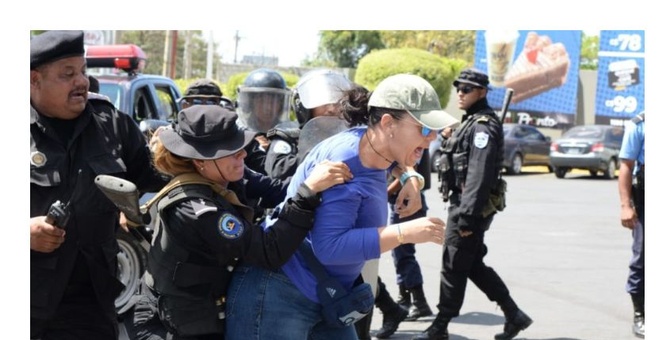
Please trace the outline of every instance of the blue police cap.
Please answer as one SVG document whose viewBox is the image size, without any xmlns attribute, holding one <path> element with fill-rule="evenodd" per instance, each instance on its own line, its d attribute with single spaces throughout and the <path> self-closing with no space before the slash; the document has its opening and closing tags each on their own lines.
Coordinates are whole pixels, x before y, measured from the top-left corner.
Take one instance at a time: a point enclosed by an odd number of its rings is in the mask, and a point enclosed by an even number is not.
<svg viewBox="0 0 670 340">
<path fill-rule="evenodd" d="M 83 31 L 65 30 L 61 31 L 53 30 L 32 37 L 30 42 L 31 48 L 30 66 L 32 70 L 41 65 L 64 58 L 76 56 L 83 56 L 85 52 L 84 47 L 84 35 Z"/>
</svg>

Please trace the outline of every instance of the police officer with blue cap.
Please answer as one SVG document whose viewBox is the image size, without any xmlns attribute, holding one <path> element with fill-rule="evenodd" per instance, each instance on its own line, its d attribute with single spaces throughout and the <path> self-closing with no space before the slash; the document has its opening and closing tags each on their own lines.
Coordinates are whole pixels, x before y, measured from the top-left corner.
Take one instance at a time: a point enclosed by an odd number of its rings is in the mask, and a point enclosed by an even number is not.
<svg viewBox="0 0 670 340">
<path fill-rule="evenodd" d="M 31 339 L 87 339 L 118 340 L 118 329 L 115 300 L 124 285 L 117 280 L 117 255 L 119 248 L 115 235 L 119 225 L 119 211 L 94 184 L 94 178 L 101 173 L 131 180 L 142 192 L 157 191 L 166 183 L 165 178 L 154 171 L 145 139 L 135 122 L 128 116 L 117 111 L 112 104 L 103 99 L 88 98 L 89 82 L 84 54 L 84 31 L 48 31 L 31 38 L 30 73 L 30 268 Z M 58 209 L 55 215 L 47 214 L 56 201 L 67 202 Z"/>
</svg>

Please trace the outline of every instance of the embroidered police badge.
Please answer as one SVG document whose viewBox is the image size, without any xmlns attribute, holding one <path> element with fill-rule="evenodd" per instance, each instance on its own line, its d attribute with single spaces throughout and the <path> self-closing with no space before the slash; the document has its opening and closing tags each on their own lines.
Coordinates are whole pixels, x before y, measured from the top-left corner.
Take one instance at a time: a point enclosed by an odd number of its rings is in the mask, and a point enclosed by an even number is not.
<svg viewBox="0 0 670 340">
<path fill-rule="evenodd" d="M 291 151 L 291 145 L 286 142 L 282 140 L 278 140 L 274 145 L 272 149 L 273 152 L 277 154 L 289 154 Z"/>
<path fill-rule="evenodd" d="M 489 138 L 488 134 L 484 132 L 477 132 L 475 135 L 474 140 L 474 144 L 476 147 L 481 149 L 487 146 Z"/>
<path fill-rule="evenodd" d="M 219 220 L 219 226 L 218 230 L 220 234 L 224 237 L 228 239 L 235 239 L 239 238 L 244 230 L 244 224 L 233 215 L 229 213 L 224 213 Z"/>
</svg>

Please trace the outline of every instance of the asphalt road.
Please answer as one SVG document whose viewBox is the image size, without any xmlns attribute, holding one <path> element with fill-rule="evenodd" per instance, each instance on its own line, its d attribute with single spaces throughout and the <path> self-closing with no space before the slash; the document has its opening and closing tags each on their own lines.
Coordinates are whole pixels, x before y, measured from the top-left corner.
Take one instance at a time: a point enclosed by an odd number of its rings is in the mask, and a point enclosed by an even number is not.
<svg viewBox="0 0 670 340">
<path fill-rule="evenodd" d="M 507 209 L 497 215 L 485 238 L 490 251 L 484 261 L 494 268 L 506 283 L 517 303 L 535 322 L 527 329 L 520 333 L 517 339 L 558 340 L 625 340 L 636 339 L 631 332 L 632 310 L 630 298 L 625 289 L 632 238 L 629 232 L 620 226 L 619 219 L 617 181 L 590 177 L 587 172 L 570 172 L 564 180 L 536 168 L 524 168 L 524 173 L 517 176 L 504 176 L 508 183 Z M 502 311 L 469 281 L 461 315 L 451 321 L 449 328 L 451 340 L 491 339 L 503 329 L 504 319 Z M 421 265 L 426 295 L 435 314 L 439 293 L 439 273 L 441 265 L 441 247 L 434 244 L 417 245 L 417 257 Z M 388 251 L 380 259 L 380 275 L 394 298 L 398 294 L 392 257 Z M 426 317 L 414 322 L 403 322 L 391 339 L 409 339 L 429 326 L 434 317 Z M 426 193 L 430 216 L 446 217 L 445 205 L 439 197 L 437 179 L 433 173 L 432 188 Z M 375 308 L 372 326 L 373 331 L 381 327 L 382 314 Z"/>
</svg>

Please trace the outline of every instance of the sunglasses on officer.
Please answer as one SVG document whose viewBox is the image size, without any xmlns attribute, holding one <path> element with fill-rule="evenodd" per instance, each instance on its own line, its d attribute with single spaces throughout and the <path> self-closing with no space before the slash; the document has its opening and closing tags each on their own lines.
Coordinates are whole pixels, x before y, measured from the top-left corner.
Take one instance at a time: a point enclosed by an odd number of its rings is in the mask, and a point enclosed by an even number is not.
<svg viewBox="0 0 670 340">
<path fill-rule="evenodd" d="M 201 98 L 193 97 L 195 98 L 191 98 L 183 99 L 191 105 L 218 105 L 221 101 L 221 99 L 217 98 Z"/>
<path fill-rule="evenodd" d="M 457 93 L 460 92 L 464 94 L 468 94 L 475 90 L 476 89 L 480 88 L 478 87 L 463 85 L 465 86 L 461 86 L 457 87 Z"/>
</svg>

